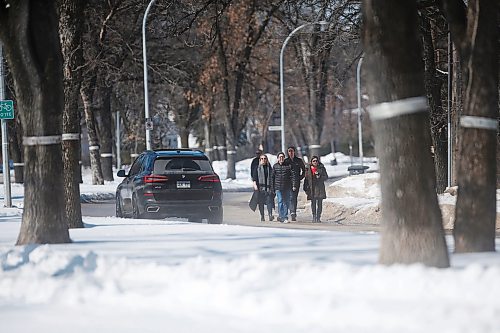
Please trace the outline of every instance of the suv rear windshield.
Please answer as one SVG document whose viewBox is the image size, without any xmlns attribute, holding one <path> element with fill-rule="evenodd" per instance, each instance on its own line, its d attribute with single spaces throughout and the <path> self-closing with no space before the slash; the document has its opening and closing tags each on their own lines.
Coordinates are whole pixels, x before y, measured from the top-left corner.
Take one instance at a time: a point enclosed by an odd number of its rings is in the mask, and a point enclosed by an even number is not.
<svg viewBox="0 0 500 333">
<path fill-rule="evenodd" d="M 154 165 L 153 174 L 160 174 L 176 172 L 213 172 L 213 170 L 208 159 L 200 159 L 189 157 L 177 157 L 173 158 L 159 158 L 155 160 Z"/>
</svg>

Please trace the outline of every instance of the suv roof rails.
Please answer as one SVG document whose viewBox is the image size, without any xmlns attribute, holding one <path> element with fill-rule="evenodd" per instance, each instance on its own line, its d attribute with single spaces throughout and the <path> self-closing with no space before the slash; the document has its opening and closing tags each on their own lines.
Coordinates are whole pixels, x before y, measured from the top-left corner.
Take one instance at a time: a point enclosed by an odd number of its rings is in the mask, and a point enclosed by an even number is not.
<svg viewBox="0 0 500 333">
<path fill-rule="evenodd" d="M 200 154 L 204 154 L 204 152 L 203 151 L 199 149 L 183 148 L 166 148 L 164 149 L 154 149 L 153 151 L 158 153 L 165 152 L 171 152 L 169 153 L 175 152 L 179 153 L 183 152 L 184 153 L 188 153 L 190 152 Z"/>
</svg>

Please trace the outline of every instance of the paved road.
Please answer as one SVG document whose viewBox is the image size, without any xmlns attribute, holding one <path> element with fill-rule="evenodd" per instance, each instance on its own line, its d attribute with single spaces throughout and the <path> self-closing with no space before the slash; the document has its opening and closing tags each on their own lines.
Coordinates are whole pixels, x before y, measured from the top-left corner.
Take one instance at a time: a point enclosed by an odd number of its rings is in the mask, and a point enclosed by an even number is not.
<svg viewBox="0 0 500 333">
<path fill-rule="evenodd" d="M 298 221 L 285 224 L 277 222 L 260 222 L 260 217 L 258 210 L 254 213 L 248 206 L 248 202 L 251 196 L 251 192 L 225 192 L 223 204 L 224 206 L 224 223 L 232 225 L 237 225 L 286 228 L 295 229 L 328 230 L 345 231 L 379 231 L 378 225 L 345 225 L 337 223 L 311 223 L 311 216 L 310 212 L 298 212 Z M 96 203 L 82 204 L 82 214 L 85 216 L 115 216 L 115 205 L 114 201 L 106 201 L 108 202 Z"/>
</svg>

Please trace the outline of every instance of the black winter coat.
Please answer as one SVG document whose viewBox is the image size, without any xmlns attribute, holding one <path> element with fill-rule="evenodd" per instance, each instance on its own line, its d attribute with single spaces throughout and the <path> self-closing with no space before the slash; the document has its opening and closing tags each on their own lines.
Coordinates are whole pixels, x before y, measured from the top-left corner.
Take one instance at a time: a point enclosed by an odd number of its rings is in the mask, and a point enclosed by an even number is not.
<svg viewBox="0 0 500 333">
<path fill-rule="evenodd" d="M 307 200 L 316 199 L 326 199 L 326 192 L 324 182 L 328 179 L 328 175 L 324 166 L 321 162 L 318 165 L 318 176 L 312 174 L 310 165 L 307 165 L 306 168 L 304 184 L 303 188 L 307 196 Z"/>
<path fill-rule="evenodd" d="M 299 181 L 297 176 L 291 165 L 283 163 L 283 164 L 276 163 L 273 167 L 272 180 L 272 186 L 273 192 L 286 190 L 290 190 L 294 187 L 298 188 L 299 184 Z"/>
<path fill-rule="evenodd" d="M 294 156 L 293 160 L 289 157 L 286 158 L 284 162 L 286 164 L 290 164 L 295 173 L 299 180 L 299 181 L 305 178 L 305 165 L 302 159 L 296 156 Z"/>
</svg>

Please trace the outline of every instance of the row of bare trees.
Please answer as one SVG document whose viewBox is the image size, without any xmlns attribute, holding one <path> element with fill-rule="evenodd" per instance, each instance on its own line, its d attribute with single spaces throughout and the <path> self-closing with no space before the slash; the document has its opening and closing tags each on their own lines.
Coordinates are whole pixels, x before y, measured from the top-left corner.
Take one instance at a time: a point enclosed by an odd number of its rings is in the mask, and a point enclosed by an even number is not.
<svg viewBox="0 0 500 333">
<path fill-rule="evenodd" d="M 466 88 L 463 94 L 463 109 L 459 124 L 459 165 L 457 173 L 458 193 L 454 230 L 455 252 L 495 251 L 496 195 L 496 141 L 498 126 L 498 81 L 499 3 L 476 0 L 468 1 L 467 7 L 463 2 L 443 0 L 435 3 L 388 1 L 381 2 L 364 0 L 363 13 L 364 23 L 363 36 L 364 48 L 366 55 L 371 107 L 370 115 L 373 124 L 377 155 L 380 161 L 383 225 L 380 261 L 386 264 L 419 262 L 438 267 L 449 267 L 449 260 L 436 193 L 435 169 L 429 149 L 431 143 L 429 111 L 421 96 L 426 96 L 425 82 L 429 75 L 424 70 L 419 31 L 418 6 L 433 6 L 445 16 L 460 60 L 460 67 L 463 73 L 461 84 Z M 432 95 L 431 108 L 435 106 L 436 93 L 431 89 L 426 90 Z M 428 37 L 424 34 L 424 46 L 430 47 L 425 41 Z M 435 67 L 426 60 L 426 67 Z"/>
</svg>

